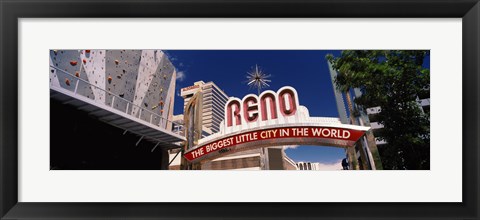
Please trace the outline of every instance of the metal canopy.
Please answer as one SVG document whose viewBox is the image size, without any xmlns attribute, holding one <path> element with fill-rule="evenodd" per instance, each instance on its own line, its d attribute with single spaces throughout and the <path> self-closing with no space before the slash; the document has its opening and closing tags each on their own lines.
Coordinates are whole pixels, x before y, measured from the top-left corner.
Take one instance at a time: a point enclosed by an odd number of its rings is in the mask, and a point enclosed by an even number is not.
<svg viewBox="0 0 480 220">
<path fill-rule="evenodd" d="M 159 147 L 168 149 L 179 148 L 182 141 L 185 141 L 185 137 L 182 136 L 159 126 L 148 122 L 134 116 L 118 110 L 108 105 L 104 104 L 62 88 L 51 86 L 50 89 L 50 97 L 63 103 L 74 106 L 79 110 L 86 112 L 91 116 L 111 125 L 135 134 L 139 136 L 143 136 L 145 140 L 155 143 L 159 143 Z"/>
</svg>

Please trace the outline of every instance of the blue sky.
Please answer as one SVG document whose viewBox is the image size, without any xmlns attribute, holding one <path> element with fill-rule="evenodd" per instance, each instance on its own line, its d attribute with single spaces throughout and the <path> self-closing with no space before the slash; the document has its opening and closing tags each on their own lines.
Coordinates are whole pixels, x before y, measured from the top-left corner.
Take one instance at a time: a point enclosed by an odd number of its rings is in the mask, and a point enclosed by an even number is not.
<svg viewBox="0 0 480 220">
<path fill-rule="evenodd" d="M 339 56 L 341 51 L 311 50 L 168 50 L 166 51 L 181 77 L 177 79 L 176 89 L 178 94 L 181 88 L 192 85 L 197 81 L 202 80 L 206 82 L 212 81 L 225 91 L 226 95 L 242 98 L 249 93 L 257 93 L 256 90 L 251 90 L 246 83 L 246 75 L 255 65 L 259 65 L 265 72 L 272 75 L 269 89 L 275 91 L 284 86 L 292 86 L 297 90 L 300 104 L 308 108 L 311 116 L 326 117 L 338 117 L 331 81 L 325 56 L 329 53 Z M 287 155 L 295 161 L 305 161 L 327 163 L 334 163 L 346 156 L 342 148 L 315 146 L 300 146 L 294 149 L 286 149 Z M 183 114 L 183 99 L 178 95 L 175 100 L 174 114 Z"/>
</svg>

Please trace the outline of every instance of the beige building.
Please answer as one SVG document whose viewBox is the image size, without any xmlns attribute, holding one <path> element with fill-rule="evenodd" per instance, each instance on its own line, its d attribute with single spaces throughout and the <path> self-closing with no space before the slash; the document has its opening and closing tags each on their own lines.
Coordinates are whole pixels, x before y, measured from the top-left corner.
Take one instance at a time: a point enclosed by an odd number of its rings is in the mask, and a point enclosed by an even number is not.
<svg viewBox="0 0 480 220">
<path fill-rule="evenodd" d="M 215 83 L 211 82 L 206 83 L 202 81 L 197 81 L 191 86 L 186 87 L 181 89 L 181 95 L 184 99 L 184 109 L 188 102 L 195 93 L 201 91 L 203 96 L 203 105 L 202 120 L 202 124 L 207 130 L 211 130 L 211 133 L 216 133 L 220 131 L 220 124 L 224 117 L 224 107 L 228 99 L 228 97 L 223 90 L 220 89 Z"/>
</svg>

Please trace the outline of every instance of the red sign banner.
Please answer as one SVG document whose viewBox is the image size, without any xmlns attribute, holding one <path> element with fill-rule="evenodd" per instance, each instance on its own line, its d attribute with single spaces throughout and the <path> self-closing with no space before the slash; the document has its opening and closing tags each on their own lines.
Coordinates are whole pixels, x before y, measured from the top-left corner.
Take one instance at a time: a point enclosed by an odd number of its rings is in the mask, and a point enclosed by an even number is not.
<svg viewBox="0 0 480 220">
<path fill-rule="evenodd" d="M 189 151 L 185 152 L 184 157 L 189 161 L 196 161 L 213 157 L 230 151 L 234 148 L 240 145 L 262 143 L 260 147 L 265 147 L 265 142 L 269 143 L 268 146 L 277 146 L 281 145 L 282 139 L 294 139 L 297 144 L 310 143 L 315 143 L 317 139 L 319 144 L 324 143 L 331 143 L 345 147 L 353 146 L 354 143 L 358 141 L 358 139 L 364 135 L 365 131 L 361 130 L 348 129 L 339 127 L 327 127 L 305 126 L 297 126 L 293 127 L 286 127 L 263 129 L 236 134 L 223 138 L 213 140 Z"/>
<path fill-rule="evenodd" d="M 182 87 L 182 92 L 194 89 L 199 88 L 199 85 L 194 85 L 192 86 L 187 87 L 183 88 Z"/>
</svg>

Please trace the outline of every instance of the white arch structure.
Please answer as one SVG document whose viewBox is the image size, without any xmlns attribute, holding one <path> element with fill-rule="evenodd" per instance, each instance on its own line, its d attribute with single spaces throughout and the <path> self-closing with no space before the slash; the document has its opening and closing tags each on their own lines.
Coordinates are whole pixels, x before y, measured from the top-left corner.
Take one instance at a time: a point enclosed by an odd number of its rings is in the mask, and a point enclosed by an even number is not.
<svg viewBox="0 0 480 220">
<path fill-rule="evenodd" d="M 191 163 L 196 163 L 208 161 L 237 152 L 258 148 L 275 146 L 290 145 L 313 145 L 343 147 L 343 148 L 352 147 L 371 127 L 358 126 L 347 124 L 342 124 L 338 118 L 324 117 L 310 117 L 309 113 L 307 108 L 299 105 L 298 96 L 296 90 L 288 85 L 279 89 L 276 93 L 272 91 L 266 91 L 258 96 L 252 94 L 245 96 L 242 100 L 233 97 L 228 100 L 225 107 L 225 120 L 221 123 L 220 132 L 198 140 L 198 145 L 187 150 L 184 154 L 185 159 Z"/>
</svg>

